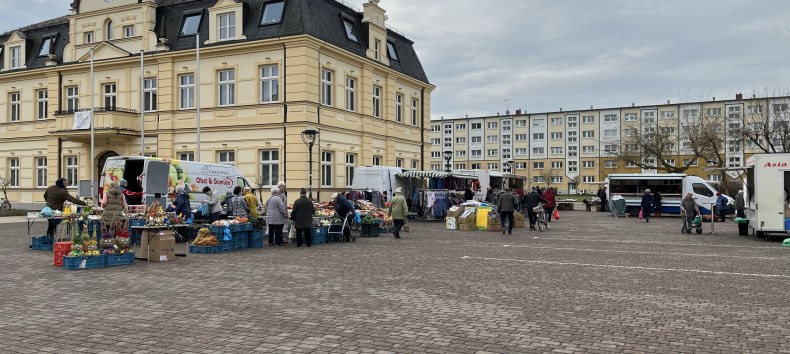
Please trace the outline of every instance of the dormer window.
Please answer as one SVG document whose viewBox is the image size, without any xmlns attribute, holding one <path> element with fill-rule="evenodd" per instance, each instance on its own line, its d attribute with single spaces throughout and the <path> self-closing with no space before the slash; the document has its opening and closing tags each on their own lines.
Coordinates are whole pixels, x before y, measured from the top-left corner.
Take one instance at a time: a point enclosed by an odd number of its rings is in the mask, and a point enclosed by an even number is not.
<svg viewBox="0 0 790 354">
<path fill-rule="evenodd" d="M 106 40 L 108 41 L 113 40 L 113 23 L 110 19 L 106 24 L 105 26 Z"/>
<path fill-rule="evenodd" d="M 43 36 L 38 56 L 41 57 L 46 56 L 52 53 L 55 43 L 56 39 L 56 35 L 48 35 L 44 37 Z"/>
<path fill-rule="evenodd" d="M 273 1 L 265 3 L 261 18 L 260 25 L 267 25 L 276 24 L 281 22 L 284 8 L 284 1 L 280 0 L 281 1 Z"/>
<path fill-rule="evenodd" d="M 87 44 L 93 43 L 94 41 L 94 32 L 92 31 L 88 32 L 87 31 L 84 35 L 84 42 Z"/>
<path fill-rule="evenodd" d="M 230 40 L 235 38 L 236 29 L 236 25 L 235 12 L 226 13 L 217 15 L 219 24 L 218 29 L 218 40 Z"/>
<path fill-rule="evenodd" d="M 387 43 L 387 48 L 389 59 L 395 61 L 399 61 L 399 60 L 396 48 L 394 43 L 389 41 Z"/>
<path fill-rule="evenodd" d="M 10 50 L 10 65 L 12 69 L 21 67 L 21 47 L 17 46 L 15 47 L 11 47 Z"/>
<path fill-rule="evenodd" d="M 374 42 L 374 58 L 375 60 L 379 60 L 380 58 L 380 54 L 381 42 L 379 39 L 375 39 Z"/>
<path fill-rule="evenodd" d="M 124 34 L 124 38 L 130 38 L 134 37 L 135 33 L 134 29 L 134 25 L 128 25 L 123 27 Z"/>
<path fill-rule="evenodd" d="M 356 27 L 354 23 L 351 19 L 345 18 L 343 18 L 343 21 L 347 37 L 350 41 L 357 43 L 359 43 Z"/>
<path fill-rule="evenodd" d="M 202 17 L 202 12 L 196 12 L 198 13 L 185 14 L 183 18 L 180 34 L 182 36 L 198 34 L 199 27 Z"/>
</svg>

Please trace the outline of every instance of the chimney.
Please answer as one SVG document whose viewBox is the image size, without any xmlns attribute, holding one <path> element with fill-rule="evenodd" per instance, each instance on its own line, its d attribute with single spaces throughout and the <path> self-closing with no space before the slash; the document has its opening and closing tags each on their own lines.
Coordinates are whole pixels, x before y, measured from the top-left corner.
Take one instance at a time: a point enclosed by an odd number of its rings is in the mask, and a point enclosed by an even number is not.
<svg viewBox="0 0 790 354">
<path fill-rule="evenodd" d="M 467 114 L 466 113 L 465 118 L 469 118 L 469 115 Z"/>
<path fill-rule="evenodd" d="M 670 100 L 668 98 L 667 103 L 668 104 L 670 104 Z"/>
<path fill-rule="evenodd" d="M 500 116 L 500 113 L 498 112 L 497 111 L 496 116 Z"/>
<path fill-rule="evenodd" d="M 741 101 L 743 100 L 743 96 L 742 93 L 738 92 L 740 93 L 736 93 L 736 100 Z"/>
<path fill-rule="evenodd" d="M 632 101 L 631 107 L 635 107 L 635 103 L 633 102 Z"/>
<path fill-rule="evenodd" d="M 752 98 L 755 99 L 756 98 L 756 94 L 753 93 L 753 94 Z"/>
<path fill-rule="evenodd" d="M 559 109 L 559 112 L 562 112 L 563 110 L 561 106 Z"/>
<path fill-rule="evenodd" d="M 712 98 L 712 101 L 716 101 L 716 99 L 714 95 Z"/>
<path fill-rule="evenodd" d="M 591 106 L 590 104 L 590 110 L 593 110 L 594 109 L 592 104 Z"/>
<path fill-rule="evenodd" d="M 521 115 L 522 112 L 521 109 L 517 109 L 515 114 L 517 115 Z"/>
</svg>

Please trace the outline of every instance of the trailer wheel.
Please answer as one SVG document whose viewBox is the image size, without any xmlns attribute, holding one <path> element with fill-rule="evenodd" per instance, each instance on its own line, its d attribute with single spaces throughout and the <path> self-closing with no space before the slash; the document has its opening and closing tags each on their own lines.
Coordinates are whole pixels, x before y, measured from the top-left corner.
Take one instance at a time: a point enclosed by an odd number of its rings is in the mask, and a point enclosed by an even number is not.
<svg viewBox="0 0 790 354">
<path fill-rule="evenodd" d="M 769 233 L 765 232 L 763 233 L 764 239 L 765 242 L 769 242 L 771 238 Z"/>
<path fill-rule="evenodd" d="M 697 228 L 696 231 L 697 234 L 702 234 L 702 230 L 701 228 Z"/>
<path fill-rule="evenodd" d="M 764 238 L 765 237 L 765 233 L 761 231 L 756 231 L 756 237 L 760 238 Z"/>
</svg>

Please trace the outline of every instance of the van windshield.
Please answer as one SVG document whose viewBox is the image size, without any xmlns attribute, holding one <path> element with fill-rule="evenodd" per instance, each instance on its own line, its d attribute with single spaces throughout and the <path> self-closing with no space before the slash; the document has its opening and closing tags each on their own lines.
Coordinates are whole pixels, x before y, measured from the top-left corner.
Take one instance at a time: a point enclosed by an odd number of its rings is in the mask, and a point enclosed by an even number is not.
<svg viewBox="0 0 790 354">
<path fill-rule="evenodd" d="M 707 197 L 711 197 L 714 195 L 713 191 L 708 188 L 706 184 L 700 183 L 693 183 L 692 188 L 693 186 L 693 191 L 695 194 L 702 195 Z"/>
</svg>

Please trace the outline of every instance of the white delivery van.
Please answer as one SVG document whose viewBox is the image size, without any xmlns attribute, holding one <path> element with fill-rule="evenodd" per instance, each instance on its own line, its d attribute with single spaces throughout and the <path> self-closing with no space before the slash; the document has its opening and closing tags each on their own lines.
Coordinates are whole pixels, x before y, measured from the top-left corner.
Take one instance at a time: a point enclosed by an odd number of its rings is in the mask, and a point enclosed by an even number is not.
<svg viewBox="0 0 790 354">
<path fill-rule="evenodd" d="M 626 211 L 633 216 L 638 216 L 641 206 L 641 198 L 647 188 L 652 192 L 659 191 L 662 197 L 661 212 L 665 214 L 680 214 L 680 201 L 688 192 L 692 192 L 695 200 L 702 214 L 710 214 L 711 208 L 716 202 L 716 189 L 704 180 L 696 176 L 690 176 L 683 174 L 611 174 L 606 178 L 607 200 L 611 201 L 613 195 L 621 195 L 626 201 Z M 734 203 L 731 197 L 727 197 L 730 203 Z"/>
<path fill-rule="evenodd" d="M 194 209 L 207 199 L 202 190 L 207 185 L 219 195 L 221 202 L 225 197 L 227 192 L 231 192 L 237 186 L 246 187 L 251 185 L 235 166 L 147 157 L 131 156 L 118 156 L 108 158 L 103 168 L 100 181 L 100 195 L 108 188 L 110 181 L 125 179 L 128 183 L 128 189 L 133 192 L 143 192 L 142 202 L 148 205 L 158 199 L 163 206 L 168 206 L 167 194 L 174 192 L 177 184 L 184 184 Z"/>
<path fill-rule="evenodd" d="M 378 191 L 382 193 L 386 192 L 387 198 L 391 198 L 395 189 L 399 187 L 398 182 L 397 175 L 407 170 L 399 167 L 376 166 L 363 166 L 355 168 L 352 183 L 352 189 L 359 190 L 365 190 Z"/>
<path fill-rule="evenodd" d="M 786 153 L 779 154 L 758 154 L 750 156 L 746 161 L 745 168 L 745 181 L 744 196 L 746 212 L 746 216 L 749 220 L 749 225 L 760 237 L 764 237 L 768 240 L 770 234 L 786 234 L 790 223 L 790 209 L 787 202 L 787 194 L 790 189 L 790 154 Z"/>
<path fill-rule="evenodd" d="M 490 187 L 495 190 L 502 190 L 506 181 L 504 172 L 489 170 L 474 169 L 472 170 L 455 170 L 458 172 L 467 175 L 471 175 L 477 177 L 480 187 L 475 194 L 475 200 L 483 200 L 485 199 L 488 187 Z"/>
</svg>

